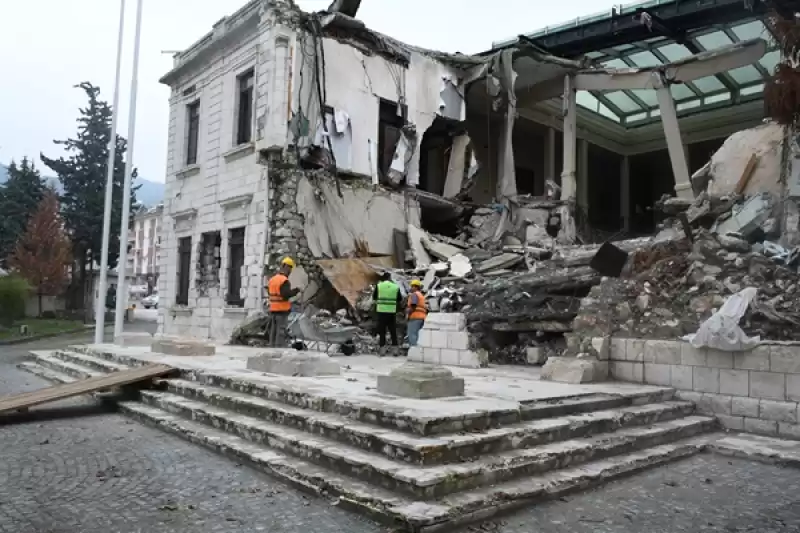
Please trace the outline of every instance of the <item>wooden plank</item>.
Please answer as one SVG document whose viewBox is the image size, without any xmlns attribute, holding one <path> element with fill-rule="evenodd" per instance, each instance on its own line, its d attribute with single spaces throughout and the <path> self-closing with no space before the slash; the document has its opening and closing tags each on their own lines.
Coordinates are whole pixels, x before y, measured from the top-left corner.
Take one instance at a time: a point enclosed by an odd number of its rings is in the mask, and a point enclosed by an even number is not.
<svg viewBox="0 0 800 533">
<path fill-rule="evenodd" d="M 735 191 L 737 195 L 741 195 L 745 190 L 750 180 L 757 165 L 758 161 L 758 157 L 754 152 L 749 159 L 737 184 Z"/>
<path fill-rule="evenodd" d="M 0 398 L 0 413 L 22 410 L 41 404 L 64 399 L 105 389 L 122 386 L 166 375 L 174 371 L 173 367 L 160 364 L 152 364 L 146 366 L 112 373 L 83 380 L 54 386 L 39 390 Z"/>
</svg>

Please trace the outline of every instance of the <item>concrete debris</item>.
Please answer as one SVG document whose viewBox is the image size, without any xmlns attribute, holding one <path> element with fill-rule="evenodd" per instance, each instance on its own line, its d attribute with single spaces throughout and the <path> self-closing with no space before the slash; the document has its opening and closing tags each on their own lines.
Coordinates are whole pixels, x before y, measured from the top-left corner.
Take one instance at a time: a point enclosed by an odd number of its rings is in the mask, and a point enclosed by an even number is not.
<svg viewBox="0 0 800 533">
<path fill-rule="evenodd" d="M 752 166 L 745 184 L 740 193 L 746 195 L 755 195 L 762 192 L 780 196 L 782 188 L 780 181 L 785 133 L 785 127 L 771 123 L 737 132 L 730 136 L 717 151 L 706 166 L 693 176 L 693 182 L 708 181 L 707 189 L 710 195 L 718 197 L 735 193 L 743 177 L 747 176 L 748 166 Z M 748 165 L 754 156 L 757 163 Z"/>
<path fill-rule="evenodd" d="M 524 258 L 521 254 L 515 253 L 504 253 L 500 255 L 485 261 L 476 266 L 475 270 L 479 273 L 484 273 L 500 269 L 504 269 L 513 267 L 523 262 Z"/>
<path fill-rule="evenodd" d="M 469 258 L 460 253 L 449 258 L 450 275 L 460 278 L 464 278 L 472 272 L 472 266 Z"/>
</svg>

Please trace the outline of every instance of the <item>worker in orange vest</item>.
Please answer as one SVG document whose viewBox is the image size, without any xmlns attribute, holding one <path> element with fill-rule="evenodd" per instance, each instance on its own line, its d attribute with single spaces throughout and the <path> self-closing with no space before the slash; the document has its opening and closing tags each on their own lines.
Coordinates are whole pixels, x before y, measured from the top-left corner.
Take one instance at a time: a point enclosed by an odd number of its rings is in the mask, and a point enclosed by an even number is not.
<svg viewBox="0 0 800 533">
<path fill-rule="evenodd" d="M 292 306 L 290 299 L 298 294 L 300 290 L 296 288 L 292 288 L 289 277 L 295 265 L 294 259 L 287 257 L 282 260 L 279 271 L 269 279 L 267 287 L 269 298 L 269 309 L 271 317 L 269 336 L 269 344 L 273 347 L 281 347 L 285 345 L 286 331 Z"/>
<path fill-rule="evenodd" d="M 410 282 L 411 291 L 408 297 L 406 310 L 407 326 L 407 331 L 409 346 L 416 346 L 418 342 L 419 332 L 423 328 L 427 313 L 425 297 L 422 293 L 422 284 L 419 280 L 415 279 Z"/>
</svg>

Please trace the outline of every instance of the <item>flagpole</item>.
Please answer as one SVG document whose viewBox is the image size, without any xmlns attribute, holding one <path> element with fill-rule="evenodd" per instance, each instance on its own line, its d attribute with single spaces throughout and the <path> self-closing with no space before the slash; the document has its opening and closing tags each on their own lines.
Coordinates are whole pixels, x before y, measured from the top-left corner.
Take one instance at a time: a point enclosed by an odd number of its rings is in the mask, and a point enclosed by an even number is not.
<svg viewBox="0 0 800 533">
<path fill-rule="evenodd" d="M 119 90 L 120 82 L 125 12 L 125 0 L 120 0 L 120 8 L 116 62 L 115 82 L 112 109 L 112 117 L 108 150 L 107 176 L 106 183 L 104 209 L 100 277 L 95 300 L 95 331 L 94 340 L 95 344 L 101 344 L 103 340 L 105 317 L 109 251 L 112 202 L 113 198 L 113 185 L 116 151 L 116 137 L 118 117 Z M 79 258 L 82 262 L 85 258 Z"/>
<path fill-rule="evenodd" d="M 120 230 L 120 242 L 119 265 L 118 269 L 121 273 L 117 288 L 117 293 L 114 332 L 115 339 L 123 333 L 123 324 L 127 301 L 127 259 L 128 237 L 130 218 L 130 202 L 134 152 L 136 112 L 141 31 L 143 0 L 137 0 L 137 6 L 131 86 L 127 146 L 127 152 L 123 193 L 123 203 Z"/>
</svg>

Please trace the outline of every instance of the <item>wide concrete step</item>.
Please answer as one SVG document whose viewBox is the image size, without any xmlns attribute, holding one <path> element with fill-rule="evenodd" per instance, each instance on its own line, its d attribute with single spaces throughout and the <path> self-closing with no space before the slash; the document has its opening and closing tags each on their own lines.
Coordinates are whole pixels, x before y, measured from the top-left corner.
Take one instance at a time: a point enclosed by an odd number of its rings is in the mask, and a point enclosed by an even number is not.
<svg viewBox="0 0 800 533">
<path fill-rule="evenodd" d="M 51 351 L 36 351 L 32 353 L 34 362 L 41 366 L 62 374 L 64 374 L 76 379 L 86 379 L 104 375 L 106 372 L 97 371 L 85 366 L 70 362 L 55 356 Z"/>
<path fill-rule="evenodd" d="M 61 372 L 56 371 L 41 365 L 34 361 L 25 361 L 17 364 L 17 367 L 21 369 L 51 382 L 62 384 L 75 382 L 77 379 Z"/>
<path fill-rule="evenodd" d="M 654 423 L 687 416 L 695 410 L 692 402 L 669 402 L 611 409 L 583 414 L 531 421 L 492 429 L 479 433 L 465 433 L 425 437 L 357 422 L 341 415 L 304 409 L 246 394 L 203 385 L 193 381 L 174 379 L 167 381 L 169 392 L 241 414 L 302 430 L 315 435 L 384 455 L 392 459 L 419 465 L 465 462 L 488 454 L 532 447 L 550 442 L 589 436 L 597 433 L 614 431 L 621 428 Z"/>
<path fill-rule="evenodd" d="M 528 402 L 514 409 L 486 409 L 467 416 L 434 416 L 422 419 L 394 406 L 378 405 L 374 403 L 353 401 L 347 398 L 318 394 L 312 391 L 304 391 L 264 381 L 249 380 L 240 374 L 235 375 L 207 372 L 186 374 L 181 377 L 201 384 L 246 394 L 300 408 L 341 415 L 357 421 L 424 436 L 438 435 L 452 433 L 481 431 L 525 421 L 583 413 L 604 409 L 669 400 L 674 394 L 673 388 L 658 389 L 651 393 L 627 395 L 589 394 L 569 398 L 547 399 Z"/>
<path fill-rule="evenodd" d="M 584 490 L 617 478 L 690 456 L 703 450 L 708 442 L 706 438 L 687 439 L 564 468 L 559 470 L 453 494 L 433 501 L 424 501 L 393 492 L 277 450 L 185 418 L 138 402 L 120 402 L 121 411 L 150 425 L 167 431 L 266 472 L 301 489 L 329 499 L 332 504 L 353 510 L 400 530 L 418 533 L 440 533 L 471 522 L 489 519 L 497 514 L 559 497 L 578 490 Z M 43 366 L 34 361 L 22 362 L 19 367 L 49 380 L 62 383 L 74 381 L 74 377 Z"/>
<path fill-rule="evenodd" d="M 424 436 L 483 431 L 528 421 L 590 412 L 671 400 L 674 395 L 674 389 L 666 387 L 622 394 L 585 393 L 570 397 L 539 399 L 504 407 L 489 404 L 471 411 L 426 413 L 420 414 L 417 410 L 403 408 L 386 399 L 343 395 L 338 391 L 310 386 L 302 380 L 283 379 L 279 376 L 268 376 L 253 372 L 183 371 L 182 379 L 283 404 L 287 406 L 343 416 L 348 419 L 393 430 Z M 84 354 L 97 359 L 134 367 L 144 363 L 108 346 L 71 346 L 68 351 Z"/>
<path fill-rule="evenodd" d="M 590 462 L 544 474 L 463 492 L 433 501 L 424 501 L 392 492 L 341 474 L 337 471 L 230 434 L 141 403 L 130 402 L 119 404 L 122 411 L 148 424 L 165 430 L 267 472 L 299 488 L 330 499 L 333 504 L 357 511 L 401 531 L 420 533 L 439 533 L 469 523 L 488 519 L 500 513 L 561 497 L 566 494 L 600 485 L 608 481 L 693 455 L 702 451 L 706 441 L 702 439 L 688 439 Z"/>
<path fill-rule="evenodd" d="M 613 433 L 603 433 L 592 437 L 575 439 L 524 449 L 495 454 L 465 463 L 434 466 L 415 466 L 392 460 L 387 457 L 303 431 L 263 420 L 166 392 L 142 391 L 141 398 L 146 404 L 275 449 L 393 491 L 426 500 L 484 485 L 500 483 L 517 477 L 539 474 L 574 464 L 621 454 L 694 436 L 713 427 L 714 418 L 694 416 L 654 424 L 650 426 L 626 428 Z"/>
<path fill-rule="evenodd" d="M 52 356 L 67 362 L 101 373 L 112 373 L 131 369 L 132 366 L 121 364 L 116 362 L 80 352 L 69 350 L 54 350 L 51 354 Z"/>
</svg>

